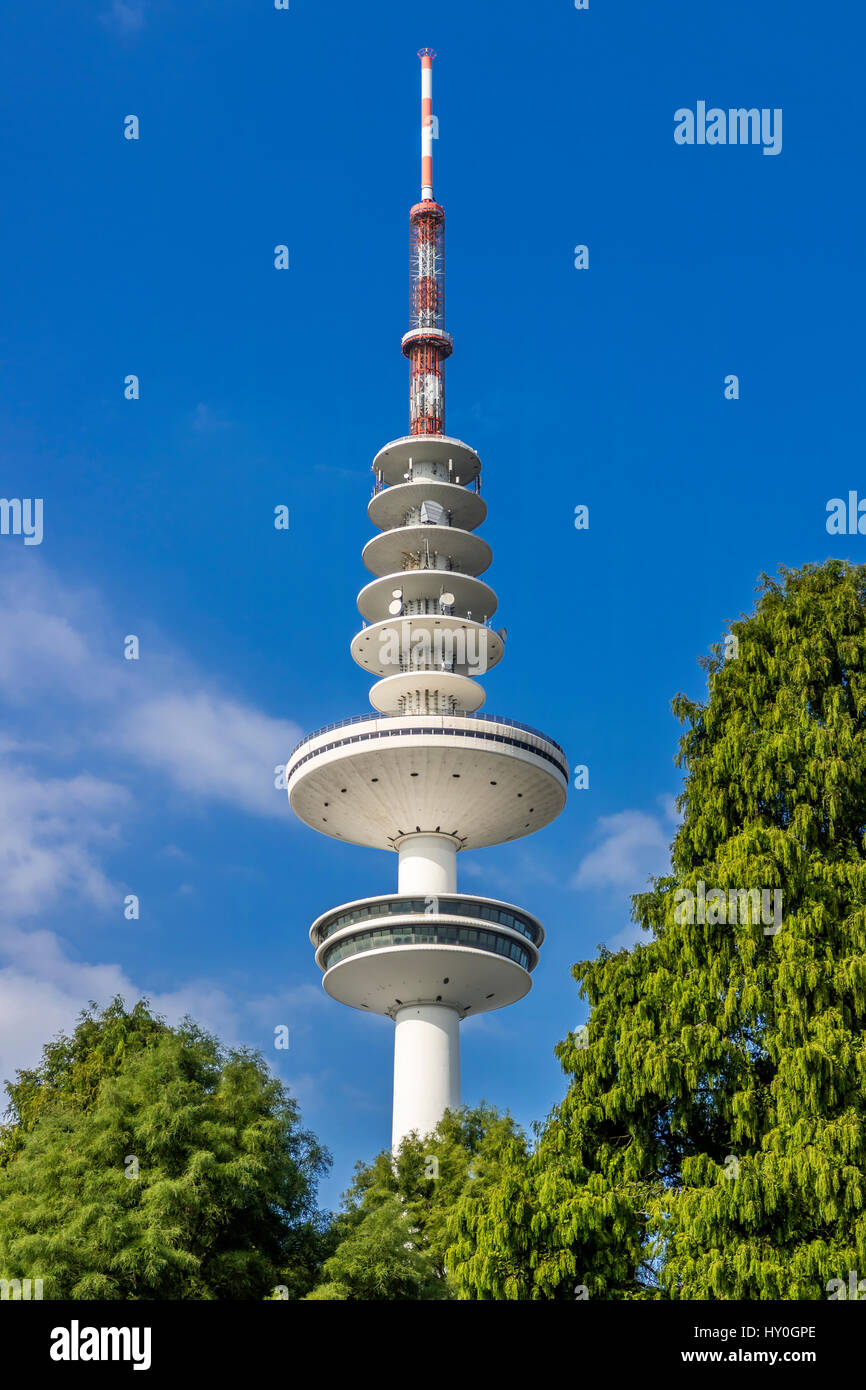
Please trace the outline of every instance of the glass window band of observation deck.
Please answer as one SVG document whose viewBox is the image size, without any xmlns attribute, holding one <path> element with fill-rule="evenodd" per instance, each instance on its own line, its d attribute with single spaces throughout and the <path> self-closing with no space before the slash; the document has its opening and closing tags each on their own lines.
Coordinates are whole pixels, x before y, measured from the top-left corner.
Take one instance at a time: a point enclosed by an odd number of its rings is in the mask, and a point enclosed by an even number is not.
<svg viewBox="0 0 866 1390">
<path fill-rule="evenodd" d="M 463 710 L 453 711 L 453 717 L 471 720 L 480 720 L 524 731 L 554 748 L 560 753 L 567 768 L 567 760 L 563 748 L 553 739 L 529 725 L 508 717 L 482 712 L 471 712 Z M 300 748 L 309 741 L 334 730 L 356 724 L 389 719 L 406 719 L 406 715 L 388 715 L 381 713 L 367 713 L 349 717 L 321 727 L 302 738 L 292 750 L 289 761 Z"/>
<path fill-rule="evenodd" d="M 521 740 L 482 730 L 449 727 L 408 725 L 406 721 L 411 720 L 414 716 L 398 715 L 393 717 L 404 721 L 403 726 L 390 729 L 380 729 L 370 733 L 350 735 L 319 746 L 296 761 L 287 773 L 287 783 L 305 763 L 325 752 L 353 743 L 391 737 L 418 735 L 438 735 L 470 738 L 512 746 L 535 755 L 553 765 L 568 784 L 569 778 L 569 769 L 558 757 L 539 747 Z M 550 744 L 554 741 L 544 739 Z M 535 735 L 541 739 L 545 736 Z"/>
<path fill-rule="evenodd" d="M 439 945 L 475 948 L 509 958 L 529 972 L 531 968 L 531 953 L 518 942 L 496 933 L 474 928 L 428 924 L 384 927 L 353 935 L 335 943 L 324 955 L 323 966 L 325 970 L 352 955 L 389 946 Z"/>
<path fill-rule="evenodd" d="M 434 900 L 436 904 L 436 916 L 469 917 L 508 927 L 524 936 L 535 945 L 539 945 L 541 934 L 534 922 L 529 918 L 486 902 L 437 895 L 433 897 L 380 899 L 339 914 L 325 922 L 316 932 L 317 947 L 337 931 L 361 921 L 380 918 L 391 915 L 428 917 L 432 915 L 429 905 Z"/>
</svg>

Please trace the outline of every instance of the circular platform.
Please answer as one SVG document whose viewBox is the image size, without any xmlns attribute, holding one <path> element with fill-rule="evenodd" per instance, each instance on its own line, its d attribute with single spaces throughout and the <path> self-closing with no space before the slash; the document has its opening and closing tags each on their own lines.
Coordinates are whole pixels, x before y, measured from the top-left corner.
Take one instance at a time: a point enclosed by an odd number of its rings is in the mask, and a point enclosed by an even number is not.
<svg viewBox="0 0 866 1390">
<path fill-rule="evenodd" d="M 455 571 L 474 577 L 485 571 L 492 562 L 492 549 L 482 537 L 454 526 L 420 524 L 388 530 L 374 537 L 365 546 L 362 553 L 362 562 L 374 575 L 383 576 L 401 570 L 405 555 L 421 553 L 429 546 L 429 552 L 449 558 Z"/>
<path fill-rule="evenodd" d="M 472 448 L 458 439 L 443 435 L 409 435 L 392 441 L 381 449 L 373 459 L 372 468 L 377 475 L 381 470 L 382 479 L 387 485 L 398 484 L 409 481 L 406 476 L 410 463 L 433 462 L 448 466 L 449 460 L 453 465 L 452 482 L 462 485 L 472 483 L 481 471 L 481 460 Z"/>
<path fill-rule="evenodd" d="M 453 339 L 451 334 L 445 330 L 430 326 L 422 326 L 410 330 L 401 337 L 401 348 L 405 356 L 409 356 L 412 347 L 417 344 L 430 344 L 439 349 L 442 360 L 446 360 L 451 354 L 453 350 Z"/>
<path fill-rule="evenodd" d="M 437 1003 L 453 1008 L 463 1017 L 504 1007 L 526 996 L 532 985 L 528 969 L 505 956 L 467 946 L 418 943 L 361 950 L 324 969 L 323 988 L 333 998 L 352 1007 L 393 1017 L 398 1010 L 408 1004 Z"/>
<path fill-rule="evenodd" d="M 404 518 L 411 509 L 420 507 L 424 501 L 436 502 L 451 513 L 452 525 L 474 532 L 487 517 L 487 505 L 479 494 L 462 486 L 436 480 L 422 480 L 411 483 L 401 483 L 379 490 L 368 504 L 368 513 L 371 523 L 383 531 L 402 526 Z"/>
<path fill-rule="evenodd" d="M 443 593 L 450 592 L 454 596 L 453 613 L 465 619 L 471 612 L 475 620 L 492 618 L 498 606 L 498 600 L 492 588 L 482 580 L 453 570 L 423 569 L 419 570 L 399 570 L 371 582 L 362 589 L 357 598 L 357 606 L 363 618 L 370 623 L 384 621 L 390 616 L 389 609 L 395 590 L 402 590 L 404 602 L 425 598 L 435 600 Z"/>
<path fill-rule="evenodd" d="M 390 716 L 402 716 L 407 707 L 405 700 L 410 699 L 409 709 L 458 710 L 472 714 L 483 706 L 486 696 L 483 687 L 470 677 L 445 671 L 439 672 L 405 672 L 382 679 L 372 686 L 369 695 L 370 702 L 374 709 Z"/>
<path fill-rule="evenodd" d="M 522 838 L 552 821 L 565 805 L 569 773 L 564 753 L 553 741 L 537 731 L 491 716 L 426 715 L 379 717 L 373 715 L 319 731 L 297 746 L 285 770 L 292 810 L 310 826 L 336 838 L 377 848 L 392 849 L 401 838 L 412 833 L 440 833 L 456 837 L 463 848 L 474 849 Z"/>
<path fill-rule="evenodd" d="M 400 657 L 407 657 L 411 651 L 428 651 L 433 661 L 453 653 L 453 671 L 458 674 L 478 677 L 499 663 L 504 654 L 504 642 L 497 632 L 483 624 L 453 615 L 429 615 L 405 617 L 391 617 L 363 629 L 353 638 L 350 650 L 356 663 L 371 674 L 380 677 L 393 676 L 400 668 L 394 665 L 395 646 Z M 415 633 L 427 633 L 426 639 L 415 639 Z"/>
</svg>

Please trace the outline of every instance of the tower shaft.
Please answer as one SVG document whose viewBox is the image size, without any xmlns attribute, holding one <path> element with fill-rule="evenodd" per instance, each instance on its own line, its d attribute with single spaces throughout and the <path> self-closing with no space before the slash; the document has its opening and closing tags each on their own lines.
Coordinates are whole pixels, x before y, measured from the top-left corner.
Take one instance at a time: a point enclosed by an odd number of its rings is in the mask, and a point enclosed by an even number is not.
<svg viewBox="0 0 866 1390">
<path fill-rule="evenodd" d="M 392 1150 L 396 1152 L 407 1135 L 414 1132 L 422 1136 L 434 1131 L 446 1110 L 460 1107 L 460 1043 L 459 1034 L 460 1014 L 452 1008 L 430 1003 L 409 1005 L 395 1014 L 394 1076 L 392 1130 Z"/>
</svg>

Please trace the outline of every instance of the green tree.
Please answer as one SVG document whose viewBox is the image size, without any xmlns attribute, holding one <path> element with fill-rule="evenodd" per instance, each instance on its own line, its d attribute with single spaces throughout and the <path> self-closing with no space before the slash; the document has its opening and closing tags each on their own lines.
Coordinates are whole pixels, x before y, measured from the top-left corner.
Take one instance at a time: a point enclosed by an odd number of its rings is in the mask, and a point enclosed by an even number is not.
<svg viewBox="0 0 866 1390">
<path fill-rule="evenodd" d="M 329 1160 L 312 1135 L 301 1128 L 297 1106 L 256 1053 L 227 1050 L 188 1020 L 171 1029 L 140 1003 L 128 1014 L 117 999 L 102 1015 L 88 1009 L 72 1036 L 47 1045 L 40 1066 L 8 1086 L 11 1121 L 3 1133 L 0 1173 L 0 1270 L 6 1278 L 42 1278 L 45 1298 L 132 1299 L 262 1299 L 275 1285 L 286 1285 L 290 1296 L 300 1297 L 314 1282 L 327 1237 L 314 1203 L 316 1181 Z"/>
<path fill-rule="evenodd" d="M 333 1224 L 334 1253 L 324 1266 L 324 1280 L 308 1297 L 318 1299 L 389 1300 L 429 1300 L 455 1297 L 455 1291 L 447 1271 L 448 1213 L 464 1192 L 486 1193 L 498 1179 L 503 1152 L 508 1149 L 526 1150 L 522 1134 L 512 1119 L 483 1104 L 477 1108 L 446 1112 L 435 1133 L 422 1139 L 413 1134 L 404 1141 L 395 1160 L 389 1151 L 381 1152 L 370 1165 L 358 1164 L 352 1186 L 344 1196 L 344 1208 Z"/>
<path fill-rule="evenodd" d="M 170 1030 L 163 1020 L 151 1014 L 145 1000 L 140 1000 L 128 1012 L 121 998 L 117 997 L 99 1014 L 94 1002 L 83 1012 L 72 1036 L 61 1035 L 44 1046 L 39 1067 L 18 1071 L 16 1082 L 6 1082 L 10 1123 L 0 1126 L 0 1167 L 22 1147 L 25 1135 L 33 1128 L 46 1106 L 66 1106 L 72 1110 L 88 1111 L 93 1107 L 100 1084 L 105 1077 L 117 1075 L 126 1057 L 144 1048 Z"/>
<path fill-rule="evenodd" d="M 363 1215 L 362 1219 L 346 1234 L 324 1266 L 325 1282 L 319 1285 L 307 1296 L 308 1300 L 363 1300 L 367 1301 L 436 1299 L 443 1296 L 443 1286 L 426 1251 L 419 1246 L 416 1229 L 410 1225 L 406 1208 L 397 1196 L 390 1194 Z"/>
<path fill-rule="evenodd" d="M 677 696 L 673 708 L 685 727 L 677 760 L 686 772 L 670 872 L 633 900 L 633 917 L 652 938 L 644 945 L 577 964 L 572 970 L 591 1009 L 586 1034 L 567 1038 L 556 1050 L 570 1082 L 566 1097 L 541 1129 L 535 1153 L 512 1162 L 485 1204 L 464 1196 L 455 1212 L 449 1265 L 464 1298 L 567 1298 L 583 1285 L 591 1298 L 822 1299 L 831 1280 L 866 1271 L 866 746 L 866 567 L 831 561 L 762 579 L 755 611 L 731 625 L 732 644 L 707 658 L 708 696 L 704 703 Z M 749 890 L 768 893 L 760 911 Z"/>
</svg>

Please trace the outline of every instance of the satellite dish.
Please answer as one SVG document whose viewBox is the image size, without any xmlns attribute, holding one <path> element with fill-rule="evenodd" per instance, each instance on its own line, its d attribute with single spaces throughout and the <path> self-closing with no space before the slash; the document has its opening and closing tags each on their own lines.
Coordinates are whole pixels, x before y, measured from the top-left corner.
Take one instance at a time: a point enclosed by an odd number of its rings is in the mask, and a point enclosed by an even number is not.
<svg viewBox="0 0 866 1390">
<path fill-rule="evenodd" d="M 439 600 L 440 609 L 444 610 L 454 605 L 455 601 L 455 597 L 451 592 L 441 593 Z"/>
<path fill-rule="evenodd" d="M 397 599 L 402 599 L 403 595 L 402 589 L 398 588 L 392 591 L 392 598 Z"/>
<path fill-rule="evenodd" d="M 390 602 L 388 610 L 391 616 L 399 616 L 403 611 L 403 604 L 401 599 L 395 598 Z"/>
</svg>

